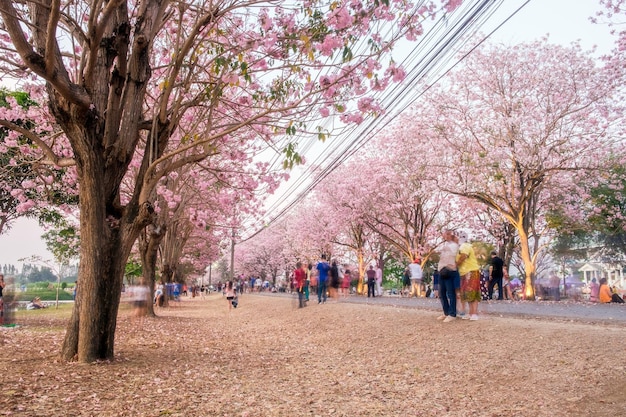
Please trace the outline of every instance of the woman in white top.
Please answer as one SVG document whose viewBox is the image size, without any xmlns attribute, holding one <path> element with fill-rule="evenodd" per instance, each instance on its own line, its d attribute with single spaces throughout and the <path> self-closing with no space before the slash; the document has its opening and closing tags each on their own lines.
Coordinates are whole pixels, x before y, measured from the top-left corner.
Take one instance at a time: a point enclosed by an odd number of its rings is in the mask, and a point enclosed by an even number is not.
<svg viewBox="0 0 626 417">
<path fill-rule="evenodd" d="M 229 309 L 229 312 L 232 308 L 232 303 L 235 298 L 235 290 L 232 281 L 228 281 L 225 290 L 225 294 L 227 301 Z"/>
<path fill-rule="evenodd" d="M 456 291 L 460 286 L 460 278 L 456 264 L 456 258 L 459 248 L 453 230 L 445 230 L 443 234 L 444 242 L 440 251 L 440 260 L 438 265 L 438 269 L 440 274 L 439 281 L 439 295 L 443 310 L 443 314 L 437 318 L 447 323 L 455 320 L 457 315 L 456 306 Z"/>
<path fill-rule="evenodd" d="M 155 306 L 160 307 L 158 306 L 163 306 L 164 302 L 164 297 L 163 299 L 164 293 L 164 286 L 163 281 L 160 281 L 157 285 L 155 291 L 154 298 L 153 302 Z"/>
</svg>

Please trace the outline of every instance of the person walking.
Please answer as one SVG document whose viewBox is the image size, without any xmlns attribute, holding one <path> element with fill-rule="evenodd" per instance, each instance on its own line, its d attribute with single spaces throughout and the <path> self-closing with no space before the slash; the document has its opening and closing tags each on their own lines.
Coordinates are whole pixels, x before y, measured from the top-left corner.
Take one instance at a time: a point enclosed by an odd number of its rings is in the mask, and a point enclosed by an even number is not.
<svg viewBox="0 0 626 417">
<path fill-rule="evenodd" d="M 440 251 L 440 259 L 438 264 L 439 276 L 439 297 L 444 313 L 437 318 L 446 323 L 456 320 L 457 315 L 456 308 L 456 284 L 459 280 L 459 274 L 457 268 L 456 259 L 459 247 L 456 241 L 453 231 L 448 229 L 443 232 L 443 236 L 444 242 Z"/>
<path fill-rule="evenodd" d="M 328 288 L 329 294 L 333 300 L 337 300 L 339 292 L 339 265 L 337 265 L 337 260 L 333 258 L 333 262 L 330 266 L 330 284 Z"/>
<path fill-rule="evenodd" d="M 491 263 L 489 267 L 488 299 L 493 299 L 493 290 L 495 285 L 499 286 L 498 287 L 498 300 L 503 300 L 504 291 L 503 290 L 503 268 L 504 264 L 503 260 L 499 257 L 495 251 L 491 251 Z"/>
<path fill-rule="evenodd" d="M 312 269 L 313 265 L 310 263 L 308 263 L 306 271 L 306 279 L 304 287 L 304 291 L 305 301 L 308 302 L 309 300 L 309 294 L 311 283 Z"/>
<path fill-rule="evenodd" d="M 327 291 L 328 275 L 330 270 L 330 266 L 326 260 L 326 256 L 322 253 L 321 258 L 316 267 L 318 271 L 317 286 L 318 304 L 326 302 L 327 298 Z"/>
<path fill-rule="evenodd" d="M 134 321 L 138 322 L 139 326 L 143 328 L 144 319 L 148 313 L 148 304 L 150 300 L 150 289 L 143 277 L 140 277 L 138 285 L 129 287 L 130 298 L 133 308 L 133 314 L 132 316 Z"/>
<path fill-rule="evenodd" d="M 408 267 L 406 267 L 403 273 L 402 280 L 402 286 L 401 297 L 405 297 L 405 293 L 409 298 L 410 296 L 410 290 L 411 284 L 410 275 L 410 271 Z"/>
<path fill-rule="evenodd" d="M 514 298 L 510 283 L 510 277 L 509 275 L 506 267 L 503 267 L 503 278 L 504 294 L 506 299 L 509 300 L 514 300 Z"/>
<path fill-rule="evenodd" d="M 310 281 L 309 285 L 310 291 L 313 295 L 313 296 L 317 295 L 318 287 L 318 276 L 319 274 L 316 269 L 314 271 L 312 263 L 311 265 L 310 263 L 311 270 L 310 268 L 309 277 Z"/>
<path fill-rule="evenodd" d="M 231 280 L 227 282 L 225 289 L 225 294 L 229 309 L 230 312 L 233 306 L 233 300 L 234 302 L 236 296 L 236 292 L 232 280 Z"/>
<path fill-rule="evenodd" d="M 373 265 L 370 265 L 369 270 L 366 272 L 368 289 L 368 298 L 373 297 L 375 297 L 375 288 L 376 272 L 374 269 Z"/>
<path fill-rule="evenodd" d="M 302 308 L 305 307 L 305 296 L 304 292 L 306 281 L 306 271 L 303 267 L 303 265 L 300 261 L 296 263 L 296 268 L 293 273 L 294 290 L 297 291 L 298 297 L 298 308 Z"/>
<path fill-rule="evenodd" d="M 338 299 L 338 295 L 340 284 L 340 277 L 339 268 L 336 260 L 333 260 L 331 265 L 330 274 L 330 284 L 329 288 L 330 294 L 330 298 L 334 299 Z"/>
<path fill-rule="evenodd" d="M 476 258 L 472 245 L 468 241 L 467 232 L 461 231 L 457 233 L 460 246 L 457 261 L 457 265 L 461 281 L 461 302 L 466 302 L 469 306 L 469 320 L 473 321 L 478 320 L 478 304 L 481 298 L 480 285 L 480 266 Z"/>
<path fill-rule="evenodd" d="M 549 278 L 550 291 L 554 301 L 560 301 L 560 278 L 554 273 L 552 273 Z"/>
<path fill-rule="evenodd" d="M 408 266 L 410 273 L 412 287 L 409 296 L 409 298 L 413 296 L 420 297 L 423 295 L 421 290 L 423 273 L 421 266 L 419 257 L 416 256 L 413 262 Z"/>
<path fill-rule="evenodd" d="M 348 268 L 344 271 L 344 275 L 342 280 L 341 287 L 342 296 L 345 298 L 349 297 L 350 292 L 351 276 L 351 272 Z"/>
<path fill-rule="evenodd" d="M 376 269 L 376 292 L 379 297 L 383 295 L 382 285 L 383 277 L 383 272 L 379 264 Z"/>
</svg>

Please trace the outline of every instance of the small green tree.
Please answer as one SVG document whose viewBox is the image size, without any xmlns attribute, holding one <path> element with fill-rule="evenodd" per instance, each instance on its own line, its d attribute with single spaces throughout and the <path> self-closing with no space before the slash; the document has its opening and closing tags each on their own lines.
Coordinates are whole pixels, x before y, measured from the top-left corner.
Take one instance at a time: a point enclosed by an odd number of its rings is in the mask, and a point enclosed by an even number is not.
<svg viewBox="0 0 626 417">
<path fill-rule="evenodd" d="M 548 226 L 556 232 L 551 247 L 551 254 L 567 264 L 573 260 L 585 259 L 592 256 L 600 260 L 611 261 L 617 259 L 623 259 L 626 253 L 626 166 L 618 161 L 610 161 L 605 165 L 607 170 L 592 173 L 589 178 L 581 180 L 587 183 L 588 198 L 583 201 L 569 201 L 561 208 L 552 210 L 547 217 Z M 566 209 L 566 207 L 577 207 L 576 210 Z"/>
<path fill-rule="evenodd" d="M 143 272 L 141 263 L 134 259 L 130 258 L 129 259 L 125 267 L 125 275 L 128 285 L 133 285 L 136 279 L 142 276 Z"/>
<path fill-rule="evenodd" d="M 60 264 L 67 264 L 72 260 L 78 258 L 80 245 L 80 241 L 78 233 L 78 228 L 65 218 L 61 216 L 58 212 L 48 211 L 43 222 L 51 225 L 50 229 L 44 233 L 41 237 L 45 241 L 47 249 L 52 253 L 56 261 Z"/>
<path fill-rule="evenodd" d="M 394 258 L 389 258 L 385 263 L 383 274 L 383 286 L 389 287 L 400 288 L 402 284 L 402 279 L 404 271 L 406 267 L 403 262 L 399 260 Z"/>
</svg>

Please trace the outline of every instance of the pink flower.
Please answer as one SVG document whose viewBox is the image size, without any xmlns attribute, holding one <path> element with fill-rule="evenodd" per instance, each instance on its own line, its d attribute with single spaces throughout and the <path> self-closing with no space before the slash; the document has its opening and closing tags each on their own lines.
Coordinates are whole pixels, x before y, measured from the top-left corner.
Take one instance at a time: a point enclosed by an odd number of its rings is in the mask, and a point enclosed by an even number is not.
<svg viewBox="0 0 626 417">
<path fill-rule="evenodd" d="M 401 82 L 406 77 L 406 73 L 403 68 L 392 66 L 387 69 L 386 74 L 387 75 L 392 77 L 393 82 Z"/>
<path fill-rule="evenodd" d="M 353 19 L 348 10 L 344 7 L 336 9 L 333 14 L 328 21 L 328 26 L 337 30 L 341 30 L 349 27 L 353 24 Z"/>
<path fill-rule="evenodd" d="M 16 210 L 18 214 L 23 214 L 27 212 L 35 206 L 35 202 L 32 200 L 27 200 L 17 206 Z"/>
<path fill-rule="evenodd" d="M 269 17 L 268 10 L 265 8 L 261 10 L 259 18 L 261 24 L 261 28 L 265 31 L 269 31 L 272 28 L 273 24 L 273 20 Z"/>
<path fill-rule="evenodd" d="M 31 180 L 24 180 L 21 185 L 24 189 L 28 189 L 33 188 L 37 185 Z"/>
<path fill-rule="evenodd" d="M 371 97 L 364 97 L 366 98 L 361 98 L 358 102 L 358 107 L 361 112 L 365 113 L 371 110 L 372 110 L 372 106 L 373 100 Z"/>
<path fill-rule="evenodd" d="M 449 0 L 445 6 L 444 7 L 445 11 L 449 13 L 450 12 L 454 11 L 457 8 L 462 4 L 463 0 Z"/>
<path fill-rule="evenodd" d="M 322 54 L 326 56 L 330 56 L 333 54 L 334 50 L 343 46 L 343 39 L 337 36 L 328 35 L 324 39 L 323 43 L 319 45 L 320 50 Z"/>
</svg>

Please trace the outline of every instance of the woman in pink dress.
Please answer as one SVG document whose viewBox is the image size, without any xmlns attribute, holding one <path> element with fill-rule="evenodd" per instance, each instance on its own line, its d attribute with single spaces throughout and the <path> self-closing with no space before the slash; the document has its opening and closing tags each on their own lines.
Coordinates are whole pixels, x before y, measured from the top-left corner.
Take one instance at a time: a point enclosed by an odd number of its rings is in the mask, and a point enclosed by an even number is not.
<svg viewBox="0 0 626 417">
<path fill-rule="evenodd" d="M 350 270 L 346 269 L 343 275 L 343 279 L 341 283 L 341 291 L 343 298 L 348 297 L 350 290 L 349 290 L 351 282 L 351 274 Z"/>
</svg>

